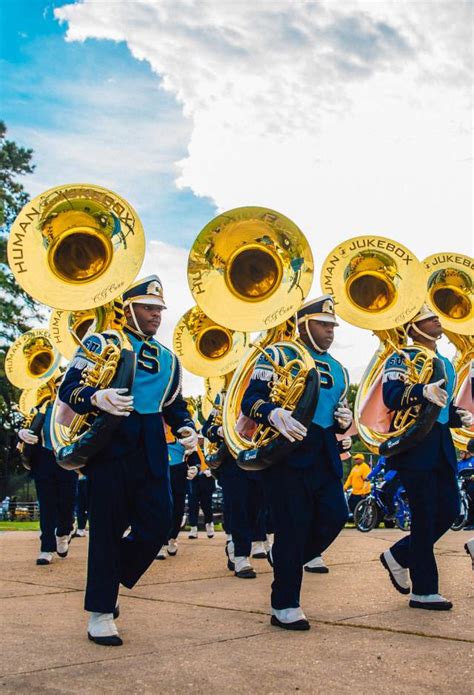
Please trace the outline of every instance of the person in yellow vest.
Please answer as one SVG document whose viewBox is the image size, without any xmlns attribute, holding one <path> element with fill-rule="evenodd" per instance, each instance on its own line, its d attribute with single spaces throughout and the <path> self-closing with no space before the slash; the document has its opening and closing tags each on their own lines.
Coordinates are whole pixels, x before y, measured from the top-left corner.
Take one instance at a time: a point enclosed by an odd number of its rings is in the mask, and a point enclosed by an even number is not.
<svg viewBox="0 0 474 695">
<path fill-rule="evenodd" d="M 353 456 L 354 464 L 344 485 L 344 491 L 345 491 L 352 487 L 352 491 L 348 501 L 349 508 L 352 514 L 354 513 L 355 505 L 364 497 L 370 493 L 371 489 L 371 483 L 366 480 L 371 471 L 370 466 L 366 463 L 364 454 L 358 453 Z"/>
</svg>

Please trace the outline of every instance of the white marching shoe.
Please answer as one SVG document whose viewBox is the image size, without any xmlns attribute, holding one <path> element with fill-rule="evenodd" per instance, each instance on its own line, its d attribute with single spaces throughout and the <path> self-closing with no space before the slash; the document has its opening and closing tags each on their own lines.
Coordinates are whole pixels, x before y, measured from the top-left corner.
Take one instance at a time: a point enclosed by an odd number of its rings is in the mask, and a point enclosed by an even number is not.
<svg viewBox="0 0 474 695">
<path fill-rule="evenodd" d="M 409 604 L 410 608 L 418 608 L 428 610 L 444 611 L 449 610 L 453 607 L 453 603 L 439 594 L 419 595 L 412 593 L 410 597 Z"/>
<path fill-rule="evenodd" d="M 271 624 L 288 630 L 305 631 L 310 629 L 310 625 L 301 607 L 295 607 L 297 608 L 277 609 L 272 608 Z"/>
<path fill-rule="evenodd" d="M 53 554 L 49 552 L 45 552 L 41 551 L 36 561 L 37 566 L 38 565 L 50 565 L 53 559 Z"/>
<path fill-rule="evenodd" d="M 76 537 L 86 537 L 87 535 L 86 530 L 84 529 L 77 529 L 74 535 Z"/>
<path fill-rule="evenodd" d="M 253 541 L 251 547 L 251 557 L 258 559 L 264 559 L 267 557 L 267 553 L 265 549 L 264 541 Z"/>
<path fill-rule="evenodd" d="M 266 534 L 266 539 L 264 542 L 264 548 L 266 553 L 268 554 L 271 550 L 274 540 L 274 534 Z"/>
<path fill-rule="evenodd" d="M 380 555 L 380 561 L 389 574 L 390 579 L 393 585 L 398 592 L 406 595 L 410 593 L 410 581 L 408 568 L 403 568 L 395 559 L 390 550 L 388 550 Z"/>
<path fill-rule="evenodd" d="M 177 554 L 178 550 L 178 546 L 177 539 L 169 539 L 167 549 L 168 555 L 173 556 Z"/>
<path fill-rule="evenodd" d="M 57 553 L 61 558 L 65 558 L 68 554 L 69 545 L 71 538 L 71 534 L 67 535 L 61 536 L 56 536 L 56 541 Z"/>
<path fill-rule="evenodd" d="M 105 646 L 119 646 L 123 644 L 114 621 L 112 613 L 93 613 L 90 615 L 88 627 L 88 638 L 97 644 Z"/>
<path fill-rule="evenodd" d="M 190 529 L 188 536 L 189 539 L 197 539 L 198 537 L 198 527 L 196 526 L 192 526 Z"/>
<path fill-rule="evenodd" d="M 234 550 L 235 550 L 233 541 L 231 536 L 227 542 L 225 548 L 225 552 L 227 556 L 227 568 L 231 571 L 235 571 L 235 554 Z"/>
<path fill-rule="evenodd" d="M 304 565 L 304 571 L 312 573 L 328 573 L 329 571 L 328 567 L 325 565 L 324 561 L 321 556 L 317 556 L 311 560 Z"/>
<path fill-rule="evenodd" d="M 256 574 L 253 568 L 250 564 L 248 557 L 242 556 L 235 556 L 234 561 L 235 570 L 234 573 L 236 577 L 243 578 L 256 578 Z"/>
<path fill-rule="evenodd" d="M 165 550 L 166 546 L 162 546 L 157 554 L 155 559 L 158 560 L 164 560 L 166 559 L 166 555 Z"/>
<path fill-rule="evenodd" d="M 214 537 L 215 530 L 214 529 L 214 523 L 212 522 L 208 523 L 206 523 L 205 527 L 206 529 L 207 537 L 210 538 Z"/>
</svg>

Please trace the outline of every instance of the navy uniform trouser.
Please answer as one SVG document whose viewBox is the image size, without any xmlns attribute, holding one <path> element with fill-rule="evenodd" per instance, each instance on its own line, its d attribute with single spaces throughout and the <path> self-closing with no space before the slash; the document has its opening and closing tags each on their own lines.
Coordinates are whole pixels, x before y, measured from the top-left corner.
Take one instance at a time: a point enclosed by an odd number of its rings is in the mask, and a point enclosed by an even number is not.
<svg viewBox="0 0 474 695">
<path fill-rule="evenodd" d="M 53 452 L 42 447 L 35 455 L 32 465 L 32 476 L 35 483 L 39 505 L 41 537 L 41 552 L 56 552 L 56 536 L 62 536 L 69 535 L 73 528 L 77 489 L 77 474 L 73 471 L 68 471 L 61 468 L 56 462 Z"/>
<path fill-rule="evenodd" d="M 187 488 L 187 464 L 184 462 L 170 466 L 170 477 L 173 505 L 172 525 L 169 534 L 169 538 L 176 539 L 180 532 L 185 506 L 185 499 Z"/>
<path fill-rule="evenodd" d="M 77 519 L 77 527 L 82 530 L 86 528 L 87 521 L 88 499 L 88 478 L 79 478 L 78 482 L 77 491 L 76 517 Z"/>
<path fill-rule="evenodd" d="M 159 474 L 153 473 L 148 463 L 146 447 L 138 444 L 133 457 L 109 459 L 100 457 L 86 468 L 89 481 L 89 549 L 85 609 L 92 612 L 112 613 L 115 608 L 120 584 L 131 589 L 152 563 L 158 551 L 168 540 L 172 511 L 172 502 L 168 466 Z M 131 531 L 125 538 L 123 534 L 130 525 Z"/>
<path fill-rule="evenodd" d="M 209 523 L 213 521 L 213 516 L 212 495 L 215 489 L 215 479 L 199 473 L 191 482 L 191 491 L 189 497 L 189 514 L 188 521 L 191 526 L 198 526 L 199 506 L 203 510 L 205 523 Z"/>
<path fill-rule="evenodd" d="M 249 557 L 251 552 L 251 545 L 253 540 L 262 540 L 266 539 L 265 526 L 265 510 L 262 480 L 260 474 L 245 471 L 238 467 L 233 460 L 221 471 L 221 478 L 223 482 L 224 494 L 229 500 L 231 512 L 231 519 L 228 532 L 232 534 L 232 538 L 234 545 L 235 556 Z"/>
<path fill-rule="evenodd" d="M 399 470 L 401 482 L 405 488 L 411 512 L 411 527 L 410 534 L 405 536 L 390 548 L 396 561 L 403 567 L 409 568 L 413 593 L 420 595 L 438 594 L 438 574 L 434 551 L 434 544 L 450 527 L 459 512 L 459 493 L 456 475 L 453 468 L 442 462 L 437 469 L 426 471 Z"/>
<path fill-rule="evenodd" d="M 285 463 L 276 464 L 265 471 L 263 477 L 271 509 L 275 534 L 273 547 L 274 579 L 272 585 L 271 604 L 274 609 L 294 608 L 300 606 L 300 595 L 304 564 L 322 553 L 334 540 L 340 532 L 348 517 L 347 505 L 341 481 L 329 464 L 324 461 L 319 461 L 306 468 L 294 468 Z"/>
</svg>

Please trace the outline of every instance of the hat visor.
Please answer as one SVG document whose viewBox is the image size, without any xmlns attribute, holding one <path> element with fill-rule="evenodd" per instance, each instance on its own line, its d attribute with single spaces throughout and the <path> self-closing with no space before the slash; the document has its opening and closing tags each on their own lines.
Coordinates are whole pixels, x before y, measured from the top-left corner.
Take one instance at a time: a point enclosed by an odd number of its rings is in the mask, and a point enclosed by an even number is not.
<svg viewBox="0 0 474 695">
<path fill-rule="evenodd" d="M 138 304 L 144 304 L 161 306 L 164 310 L 167 308 L 165 303 L 161 298 L 151 295 L 145 296 L 133 297 L 124 301 L 124 305 L 126 306 L 131 303 Z"/>
<path fill-rule="evenodd" d="M 297 323 L 299 324 L 306 320 L 316 320 L 321 322 L 330 323 L 335 326 L 339 326 L 336 317 L 331 314 L 325 313 L 318 313 L 316 314 L 306 314 L 300 318 L 297 319 Z"/>
<path fill-rule="evenodd" d="M 437 313 L 430 311 L 423 314 L 421 314 L 412 319 L 411 323 L 417 323 L 424 320 L 435 317 L 439 318 Z"/>
</svg>

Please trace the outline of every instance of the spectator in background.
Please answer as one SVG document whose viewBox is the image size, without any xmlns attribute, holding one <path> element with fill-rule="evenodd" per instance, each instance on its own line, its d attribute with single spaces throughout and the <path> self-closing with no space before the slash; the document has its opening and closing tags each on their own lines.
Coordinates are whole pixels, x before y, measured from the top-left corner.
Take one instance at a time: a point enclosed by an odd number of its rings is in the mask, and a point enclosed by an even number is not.
<svg viewBox="0 0 474 695">
<path fill-rule="evenodd" d="M 474 530 L 474 456 L 468 451 L 462 451 L 461 458 L 458 462 L 458 476 L 464 478 L 464 488 L 468 497 L 468 515 L 464 529 L 468 531 Z"/>
<path fill-rule="evenodd" d="M 349 508 L 352 514 L 358 502 L 371 492 L 371 484 L 366 480 L 371 471 L 370 466 L 366 463 L 364 454 L 358 453 L 353 456 L 354 464 L 344 485 L 344 491 L 345 491 L 352 487 L 352 492 L 348 501 Z"/>
</svg>

